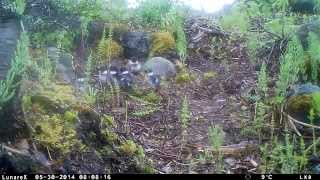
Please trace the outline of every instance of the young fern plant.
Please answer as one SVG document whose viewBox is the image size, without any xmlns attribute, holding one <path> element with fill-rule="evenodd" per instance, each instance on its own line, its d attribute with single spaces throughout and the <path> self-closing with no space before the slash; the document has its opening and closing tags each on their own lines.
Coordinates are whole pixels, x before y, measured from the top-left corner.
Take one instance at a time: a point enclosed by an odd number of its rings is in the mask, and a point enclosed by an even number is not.
<svg viewBox="0 0 320 180">
<path fill-rule="evenodd" d="M 187 135 L 187 131 L 190 119 L 191 118 L 190 113 L 188 100 L 187 96 L 185 96 L 182 101 L 180 112 L 180 120 L 182 132 L 182 144 L 185 144 L 186 139 L 185 139 Z"/>
<path fill-rule="evenodd" d="M 37 70 L 39 74 L 39 78 L 40 82 L 41 83 L 45 86 L 49 85 L 51 83 L 54 72 L 54 69 L 52 64 L 48 56 L 48 52 L 46 52 L 44 57 L 43 58 L 40 62 L 38 62 L 37 66 Z"/>
<path fill-rule="evenodd" d="M 220 149 L 224 142 L 224 134 L 222 128 L 218 126 L 214 126 L 216 127 L 210 127 L 208 131 L 209 141 L 210 145 L 211 145 L 214 152 L 215 152 L 216 168 L 217 173 L 222 173 L 223 169 L 223 155 Z"/>
<path fill-rule="evenodd" d="M 265 62 L 263 62 L 263 63 L 260 70 L 258 77 L 258 85 L 257 89 L 258 88 L 259 95 L 262 99 L 263 98 L 267 97 L 267 93 L 268 89 L 267 85 L 268 81 L 267 68 Z"/>
<path fill-rule="evenodd" d="M 315 93 L 313 94 L 312 95 L 312 108 L 310 109 L 309 116 L 310 123 L 311 125 L 315 125 L 319 126 L 320 105 L 320 93 Z M 316 134 L 316 130 L 314 126 L 312 127 L 313 143 L 313 154 L 316 155 L 317 155 L 317 138 L 318 138 Z"/>
<path fill-rule="evenodd" d="M 280 103 L 283 101 L 286 96 L 286 91 L 289 85 L 291 85 L 297 82 L 298 81 L 300 76 L 305 74 L 305 73 L 304 51 L 301 44 L 297 36 L 295 36 L 289 41 L 286 53 L 280 58 L 280 71 L 279 75 L 278 80 L 276 83 L 276 86 L 277 102 Z"/>
<path fill-rule="evenodd" d="M 17 44 L 17 46 L 14 59 L 12 60 L 11 67 L 8 72 L 5 80 L 1 81 L 0 82 L 0 109 L 7 102 L 15 95 L 15 91 L 17 87 L 21 81 L 28 65 L 30 65 L 31 59 L 29 52 L 29 40 L 28 36 L 26 32 L 22 32 L 20 36 L 20 38 Z"/>
<path fill-rule="evenodd" d="M 184 29 L 185 15 L 183 11 L 176 5 L 173 5 L 170 10 L 166 15 L 166 17 L 162 25 L 164 29 L 168 30 L 174 34 L 175 35 L 176 43 L 176 49 L 180 57 L 184 64 L 187 54 L 187 40 L 186 35 Z"/>
<path fill-rule="evenodd" d="M 310 31 L 308 38 L 308 43 L 309 45 L 308 52 L 310 56 L 310 61 L 311 79 L 314 82 L 318 82 L 318 70 L 320 62 L 320 51 L 319 53 L 320 45 L 320 41 L 318 37 L 315 33 L 311 32 Z"/>
<path fill-rule="evenodd" d="M 85 68 L 85 86 L 86 88 L 90 87 L 90 81 L 94 65 L 93 63 L 93 59 L 92 52 L 90 52 L 90 54 L 87 60 L 87 62 Z"/>
<path fill-rule="evenodd" d="M 274 4 L 273 5 L 273 6 L 282 12 L 284 12 L 288 9 L 289 5 L 289 0 L 275 0 Z"/>
</svg>

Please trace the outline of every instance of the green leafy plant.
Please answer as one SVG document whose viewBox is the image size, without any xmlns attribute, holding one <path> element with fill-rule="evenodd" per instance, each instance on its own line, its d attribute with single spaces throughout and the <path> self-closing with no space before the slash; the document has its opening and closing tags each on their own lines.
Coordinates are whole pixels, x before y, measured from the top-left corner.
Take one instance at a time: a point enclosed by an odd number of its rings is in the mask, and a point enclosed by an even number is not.
<svg viewBox="0 0 320 180">
<path fill-rule="evenodd" d="M 138 23 L 150 27 L 154 29 L 159 28 L 164 31 L 168 31 L 175 36 L 176 45 L 176 49 L 180 57 L 183 61 L 186 59 L 187 53 L 187 44 L 186 35 L 184 30 L 185 14 L 184 7 L 175 1 L 171 0 L 157 0 L 153 1 L 145 0 L 141 0 L 138 7 L 136 11 Z"/>
<path fill-rule="evenodd" d="M 0 107 L 1 107 L 12 98 L 15 94 L 16 89 L 19 84 L 21 81 L 28 65 L 30 65 L 31 59 L 29 52 L 29 40 L 28 36 L 26 32 L 22 32 L 19 40 L 17 44 L 16 52 L 13 61 L 12 59 L 11 67 L 8 72 L 7 75 L 6 79 L 2 81 L 0 81 Z"/>
<path fill-rule="evenodd" d="M 288 9 L 289 5 L 289 0 L 275 0 L 274 4 L 273 4 L 275 8 L 276 8 L 281 11 L 284 12 Z"/>
<path fill-rule="evenodd" d="M 187 96 L 185 96 L 182 101 L 181 106 L 180 112 L 180 116 L 179 120 L 180 119 L 182 134 L 182 145 L 184 145 L 186 140 L 187 132 L 190 119 L 191 118 L 189 108 L 189 104 Z M 182 149 L 182 146 L 181 147 Z"/>
<path fill-rule="evenodd" d="M 209 142 L 212 147 L 214 152 L 215 152 L 216 164 L 216 170 L 219 174 L 220 173 L 223 171 L 223 155 L 220 149 L 224 142 L 224 135 L 223 131 L 220 126 L 216 126 L 214 127 L 210 127 L 208 131 L 209 141 Z"/>
<path fill-rule="evenodd" d="M 303 138 L 300 139 L 299 145 L 294 135 L 293 138 L 286 129 L 286 133 L 284 139 L 285 143 L 281 143 L 276 137 L 272 140 L 271 144 L 265 144 L 261 147 L 262 157 L 262 164 L 260 168 L 262 173 L 279 173 L 284 174 L 303 173 L 306 167 L 308 161 L 307 152 Z M 300 149 L 295 149 L 296 145 L 300 146 Z"/>
<path fill-rule="evenodd" d="M 39 79 L 41 83 L 45 86 L 49 85 L 52 81 L 54 76 L 54 69 L 53 65 L 50 60 L 48 56 L 48 52 L 46 52 L 42 60 L 41 58 L 40 60 L 37 64 L 37 70 L 39 74 Z"/>
<path fill-rule="evenodd" d="M 86 88 L 90 87 L 90 81 L 92 74 L 93 69 L 94 67 L 94 63 L 93 59 L 92 52 L 91 52 L 87 60 L 85 68 L 85 86 Z"/>
<path fill-rule="evenodd" d="M 136 11 L 137 17 L 138 19 L 141 23 L 146 25 L 155 27 L 159 27 L 159 25 L 163 25 L 166 17 L 170 10 L 174 4 L 172 0 L 157 0 L 153 1 L 147 0 L 140 0 L 139 3 L 139 5 Z"/>
<path fill-rule="evenodd" d="M 263 62 L 263 63 L 260 70 L 258 77 L 258 90 L 260 97 L 264 97 L 263 98 L 267 97 L 268 86 L 267 88 L 268 79 L 267 70 L 265 62 Z"/>
<path fill-rule="evenodd" d="M 318 37 L 315 33 L 311 32 L 310 31 L 308 38 L 309 47 L 308 52 L 310 56 L 310 62 L 311 76 L 311 80 L 315 82 L 319 81 L 318 80 L 318 72 L 320 61 L 320 51 L 319 53 L 320 45 L 320 41 Z"/>
<path fill-rule="evenodd" d="M 302 46 L 298 38 L 298 37 L 295 36 L 289 41 L 286 53 L 281 57 L 280 62 L 280 71 L 278 80 L 276 83 L 277 87 L 276 91 L 277 93 L 277 98 L 278 102 L 282 102 L 282 101 L 286 95 L 286 91 L 288 87 L 298 81 L 300 76 L 305 74 L 305 70 L 304 53 Z"/>
<path fill-rule="evenodd" d="M 14 8 L 16 13 L 21 16 L 22 15 L 23 15 L 26 5 L 26 4 L 25 0 L 14 0 L 13 3 Z"/>
<path fill-rule="evenodd" d="M 190 120 L 190 114 L 188 100 L 186 96 L 185 96 L 182 102 L 181 107 L 180 114 L 180 118 L 181 126 L 184 132 L 187 128 Z"/>
<path fill-rule="evenodd" d="M 243 13 L 242 12 L 242 6 L 238 6 L 234 8 L 229 13 L 224 15 L 219 21 L 222 28 L 226 31 L 230 32 L 234 32 L 244 34 L 248 32 L 249 24 L 249 18 L 247 14 Z"/>
</svg>

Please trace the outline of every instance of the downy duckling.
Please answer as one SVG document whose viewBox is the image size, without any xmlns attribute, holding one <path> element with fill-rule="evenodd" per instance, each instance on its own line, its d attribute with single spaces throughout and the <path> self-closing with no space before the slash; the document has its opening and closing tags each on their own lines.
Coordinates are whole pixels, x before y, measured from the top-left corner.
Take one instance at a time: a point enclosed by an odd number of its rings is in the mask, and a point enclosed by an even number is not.
<svg viewBox="0 0 320 180">
<path fill-rule="evenodd" d="M 142 70 L 142 66 L 140 62 L 137 60 L 135 60 L 129 59 L 127 64 L 127 68 L 129 72 L 133 73 L 134 75 L 138 75 L 141 71 Z"/>
<path fill-rule="evenodd" d="M 125 68 L 123 67 L 124 68 L 120 68 L 120 72 L 118 78 L 118 80 L 120 88 L 126 89 L 127 90 L 132 88 L 134 79 L 133 74 Z"/>
<path fill-rule="evenodd" d="M 104 87 L 106 85 L 113 85 L 115 84 L 117 80 L 119 75 L 119 71 L 117 67 L 111 66 L 108 70 L 102 71 L 104 72 L 99 71 L 99 74 L 95 76 L 101 87 Z"/>
</svg>

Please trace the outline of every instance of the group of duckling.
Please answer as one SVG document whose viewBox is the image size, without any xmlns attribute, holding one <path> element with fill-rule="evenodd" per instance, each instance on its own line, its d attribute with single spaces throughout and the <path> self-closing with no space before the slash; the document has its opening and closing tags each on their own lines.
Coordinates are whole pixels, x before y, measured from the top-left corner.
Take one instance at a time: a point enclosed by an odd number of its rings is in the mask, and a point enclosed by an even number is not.
<svg viewBox="0 0 320 180">
<path fill-rule="evenodd" d="M 139 75 L 143 75 L 144 78 L 151 87 L 157 90 L 160 88 L 161 81 L 168 80 L 176 75 L 176 67 L 175 63 L 165 58 L 159 57 L 154 57 L 144 62 L 137 60 L 128 59 L 125 65 L 120 65 L 117 61 L 109 63 L 111 64 L 103 70 L 99 70 L 98 74 L 93 76 L 102 86 L 107 85 L 113 85 L 117 83 L 121 89 L 127 89 L 125 90 L 131 89 L 134 85 L 135 81 Z"/>
</svg>

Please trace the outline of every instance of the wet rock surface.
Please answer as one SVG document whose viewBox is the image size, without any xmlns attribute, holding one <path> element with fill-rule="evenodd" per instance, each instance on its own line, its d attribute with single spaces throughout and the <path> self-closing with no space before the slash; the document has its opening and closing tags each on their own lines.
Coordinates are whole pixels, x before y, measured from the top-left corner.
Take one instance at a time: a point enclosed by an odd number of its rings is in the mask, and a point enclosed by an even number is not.
<svg viewBox="0 0 320 180">
<path fill-rule="evenodd" d="M 144 32 L 130 32 L 123 34 L 123 36 L 121 38 L 122 45 L 124 48 L 124 56 L 129 59 L 143 59 L 147 57 L 149 52 L 150 40 L 148 34 Z"/>
<path fill-rule="evenodd" d="M 304 49 L 305 50 L 307 50 L 309 46 L 308 43 L 308 37 L 310 32 L 311 32 L 315 33 L 319 38 L 320 36 L 320 20 L 314 20 L 310 22 L 302 25 L 301 26 L 298 30 L 298 36 L 301 42 Z"/>
<path fill-rule="evenodd" d="M 11 60 L 14 56 L 15 48 L 16 50 L 17 39 L 19 38 L 20 30 L 20 26 L 17 19 L 10 17 L 12 18 L 1 17 L 0 15 L 0 80 L 4 79 L 9 68 L 10 68 Z"/>
</svg>

